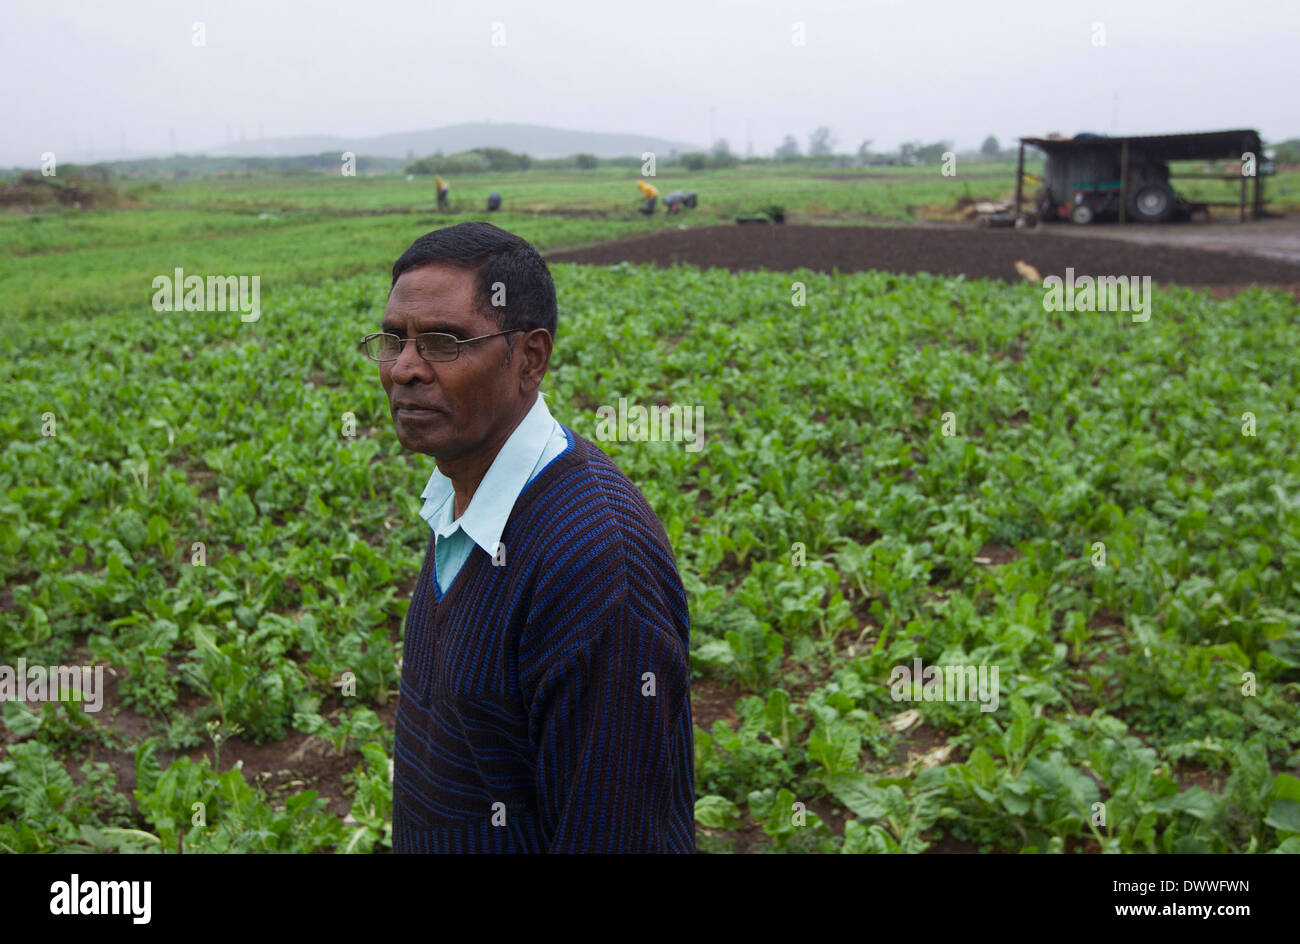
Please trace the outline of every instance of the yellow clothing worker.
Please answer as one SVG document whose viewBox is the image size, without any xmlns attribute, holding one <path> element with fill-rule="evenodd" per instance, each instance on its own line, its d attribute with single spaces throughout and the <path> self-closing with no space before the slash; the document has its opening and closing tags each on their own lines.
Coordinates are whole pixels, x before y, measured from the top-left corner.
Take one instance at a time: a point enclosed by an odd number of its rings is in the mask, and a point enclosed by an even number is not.
<svg viewBox="0 0 1300 944">
<path fill-rule="evenodd" d="M 657 199 L 659 192 L 655 187 L 643 179 L 638 179 L 637 184 L 644 199 L 644 205 L 638 209 L 638 212 L 648 215 L 654 214 Z"/>
<path fill-rule="evenodd" d="M 437 200 L 439 208 L 446 208 L 448 205 L 448 195 L 449 187 L 448 182 L 439 175 L 435 175 L 435 183 L 437 194 Z"/>
</svg>

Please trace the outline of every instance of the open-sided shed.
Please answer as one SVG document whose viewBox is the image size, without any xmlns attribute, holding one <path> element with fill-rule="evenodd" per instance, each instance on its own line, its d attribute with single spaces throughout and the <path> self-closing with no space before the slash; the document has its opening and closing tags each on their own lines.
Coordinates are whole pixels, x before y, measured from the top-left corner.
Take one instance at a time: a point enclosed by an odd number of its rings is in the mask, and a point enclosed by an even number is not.
<svg viewBox="0 0 1300 944">
<path fill-rule="evenodd" d="M 1046 155 L 1043 185 L 1036 210 L 1045 218 L 1070 218 L 1078 222 L 1090 222 L 1094 212 L 1103 207 L 1115 210 L 1121 223 L 1131 218 L 1156 223 L 1172 217 L 1181 204 L 1170 184 L 1169 161 L 1206 161 L 1223 160 L 1242 161 L 1245 155 L 1254 155 L 1254 173 L 1249 176 L 1239 171 L 1230 177 L 1220 173 L 1180 174 L 1181 178 L 1241 179 L 1240 200 L 1232 203 L 1199 203 L 1198 207 L 1237 206 L 1240 220 L 1246 219 L 1247 181 L 1254 180 L 1252 215 L 1256 218 L 1263 214 L 1262 176 L 1259 169 L 1263 162 L 1261 137 L 1255 130 L 1246 129 L 1210 132 L 1118 137 L 1082 134 L 1072 138 L 1021 138 L 1016 183 L 1016 214 L 1022 210 L 1025 145 L 1036 147 Z"/>
</svg>

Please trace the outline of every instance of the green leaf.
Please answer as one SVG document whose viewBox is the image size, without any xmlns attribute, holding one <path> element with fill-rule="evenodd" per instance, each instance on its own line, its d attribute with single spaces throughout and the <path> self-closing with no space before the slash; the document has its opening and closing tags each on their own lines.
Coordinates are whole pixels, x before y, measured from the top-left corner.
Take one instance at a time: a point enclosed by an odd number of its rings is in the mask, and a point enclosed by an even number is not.
<svg viewBox="0 0 1300 944">
<path fill-rule="evenodd" d="M 1273 785 L 1273 796 L 1278 799 L 1282 799 L 1300 802 L 1300 778 L 1284 772 L 1278 774 Z"/>
<path fill-rule="evenodd" d="M 698 824 L 706 828 L 727 829 L 735 828 L 739 821 L 740 811 L 736 805 L 724 797 L 717 795 L 708 795 L 698 798 L 695 805 L 695 817 Z"/>
<path fill-rule="evenodd" d="M 3 707 L 3 720 L 6 727 L 15 735 L 20 738 L 25 737 L 40 728 L 42 721 L 41 716 L 31 712 L 24 703 L 16 701 L 5 701 Z"/>
<path fill-rule="evenodd" d="M 148 543 L 155 546 L 161 546 L 168 533 L 169 529 L 167 520 L 158 515 L 152 515 L 148 521 L 148 530 L 147 535 Z"/>
<path fill-rule="evenodd" d="M 834 796 L 850 810 L 863 819 L 868 820 L 880 819 L 888 815 L 885 791 L 878 788 L 865 774 L 843 774 L 829 778 L 828 786 Z"/>
<path fill-rule="evenodd" d="M 1265 819 L 1266 824 L 1287 832 L 1300 834 L 1300 802 L 1287 799 L 1278 799 L 1273 802 Z"/>
<path fill-rule="evenodd" d="M 1215 796 L 1197 785 L 1177 795 L 1161 797 L 1154 802 L 1153 807 L 1160 812 L 1185 812 L 1199 819 L 1206 820 L 1214 814 L 1216 800 Z"/>
<path fill-rule="evenodd" d="M 1026 798 L 1017 795 L 1013 793 L 1003 793 L 1000 798 L 1003 806 L 1007 811 L 1016 816 L 1023 816 L 1028 812 L 1031 807 L 1031 802 Z"/>
</svg>

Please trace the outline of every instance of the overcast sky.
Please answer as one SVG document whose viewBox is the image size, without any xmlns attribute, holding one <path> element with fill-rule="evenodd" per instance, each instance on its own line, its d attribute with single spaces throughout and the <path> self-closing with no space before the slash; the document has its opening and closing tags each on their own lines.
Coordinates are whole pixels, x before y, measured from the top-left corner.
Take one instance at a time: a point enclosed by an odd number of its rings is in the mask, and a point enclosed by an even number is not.
<svg viewBox="0 0 1300 944">
<path fill-rule="evenodd" d="M 1300 6 L 1299 0 L 905 0 L 792 0 L 658 0 L 654 3 L 547 0 L 373 0 L 327 3 L 266 0 L 112 0 L 103 3 L 45 1 L 7 4 L 0 46 L 3 134 L 0 163 L 36 166 L 44 150 L 75 161 L 171 150 L 194 153 L 233 139 L 305 134 L 366 135 L 482 120 L 527 122 L 583 130 L 645 133 L 703 144 L 724 137 L 738 153 L 768 153 L 790 132 L 806 150 L 808 134 L 819 125 L 831 126 L 840 151 L 851 152 L 866 137 L 881 151 L 907 140 L 953 140 L 958 148 L 975 147 L 991 132 L 1007 147 L 1016 136 L 1079 131 L 1133 133 L 1254 127 L 1269 141 L 1300 136 Z M 194 23 L 202 23 L 206 45 L 194 45 Z"/>
</svg>

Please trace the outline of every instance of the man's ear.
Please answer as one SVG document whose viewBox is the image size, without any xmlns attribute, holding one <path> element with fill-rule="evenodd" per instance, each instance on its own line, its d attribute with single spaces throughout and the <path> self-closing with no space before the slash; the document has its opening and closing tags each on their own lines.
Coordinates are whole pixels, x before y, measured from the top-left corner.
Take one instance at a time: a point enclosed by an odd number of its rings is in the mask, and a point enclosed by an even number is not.
<svg viewBox="0 0 1300 944">
<path fill-rule="evenodd" d="M 544 329 L 535 329 L 528 332 L 517 349 L 521 358 L 520 379 L 521 392 L 528 393 L 536 390 L 540 385 L 548 369 L 553 342 L 549 332 Z"/>
</svg>

